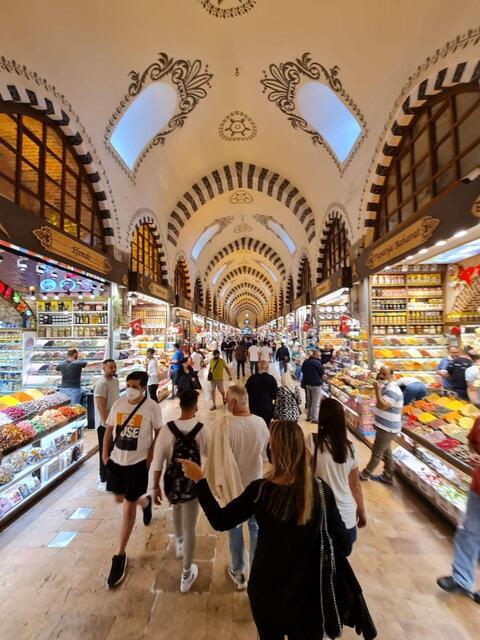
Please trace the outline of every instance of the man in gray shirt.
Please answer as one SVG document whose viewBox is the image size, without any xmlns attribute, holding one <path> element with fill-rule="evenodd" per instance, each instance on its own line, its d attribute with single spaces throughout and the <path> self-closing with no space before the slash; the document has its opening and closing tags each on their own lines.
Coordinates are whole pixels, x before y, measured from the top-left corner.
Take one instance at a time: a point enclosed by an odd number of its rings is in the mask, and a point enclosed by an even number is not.
<svg viewBox="0 0 480 640">
<path fill-rule="evenodd" d="M 103 374 L 96 384 L 94 391 L 95 413 L 95 425 L 97 432 L 99 447 L 99 479 L 97 488 L 102 491 L 106 491 L 106 470 L 102 460 L 103 442 L 105 431 L 105 425 L 111 409 L 114 403 L 119 397 L 119 382 L 115 375 L 116 373 L 116 362 L 112 359 L 106 359 L 103 363 Z"/>
<path fill-rule="evenodd" d="M 85 360 L 79 360 L 79 353 L 77 348 L 70 348 L 67 353 L 67 359 L 57 365 L 56 370 L 60 372 L 62 377 L 61 384 L 61 391 L 70 398 L 72 404 L 80 404 L 82 392 L 81 389 L 81 377 L 82 369 L 86 367 L 87 363 Z"/>
</svg>

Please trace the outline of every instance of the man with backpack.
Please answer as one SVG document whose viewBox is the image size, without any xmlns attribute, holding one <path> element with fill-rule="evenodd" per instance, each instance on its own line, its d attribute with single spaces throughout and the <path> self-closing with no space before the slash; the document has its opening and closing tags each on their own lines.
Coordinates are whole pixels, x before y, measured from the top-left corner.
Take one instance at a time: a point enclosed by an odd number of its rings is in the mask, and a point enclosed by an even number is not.
<svg viewBox="0 0 480 640">
<path fill-rule="evenodd" d="M 201 466 L 201 458 L 207 456 L 209 443 L 207 431 L 195 417 L 198 409 L 198 391 L 188 390 L 179 394 L 181 415 L 179 419 L 168 422 L 161 432 L 155 449 L 153 464 L 154 477 L 152 495 L 155 504 L 160 504 L 162 497 L 160 486 L 160 480 L 164 465 L 166 464 L 164 475 L 164 488 L 165 494 L 173 509 L 173 519 L 175 531 L 175 547 L 177 559 L 183 559 L 183 568 L 180 584 L 180 593 L 187 593 L 198 576 L 198 566 L 192 563 L 195 543 L 195 531 L 198 518 L 199 505 L 196 495 L 195 483 L 185 477 L 180 464 L 176 462 L 177 458 L 192 460 Z"/>
<path fill-rule="evenodd" d="M 150 524 L 152 516 L 152 498 L 147 495 L 149 467 L 153 457 L 155 442 L 162 424 L 162 413 L 159 404 L 147 396 L 148 374 L 144 371 L 133 371 L 126 377 L 126 396 L 116 400 L 111 409 L 105 425 L 106 429 L 103 442 L 103 460 L 107 474 L 107 490 L 114 494 L 116 502 L 123 505 L 123 512 L 118 550 L 112 559 L 112 564 L 107 584 L 110 589 L 116 586 L 125 578 L 127 562 L 126 547 L 135 523 L 137 506 L 143 509 L 143 521 L 145 525 Z"/>
<path fill-rule="evenodd" d="M 242 372 L 242 377 L 245 377 L 245 363 L 247 358 L 248 350 L 244 342 L 243 342 L 239 342 L 235 350 L 235 358 L 237 365 L 237 379 L 241 378 L 240 377 L 240 369 Z"/>
</svg>

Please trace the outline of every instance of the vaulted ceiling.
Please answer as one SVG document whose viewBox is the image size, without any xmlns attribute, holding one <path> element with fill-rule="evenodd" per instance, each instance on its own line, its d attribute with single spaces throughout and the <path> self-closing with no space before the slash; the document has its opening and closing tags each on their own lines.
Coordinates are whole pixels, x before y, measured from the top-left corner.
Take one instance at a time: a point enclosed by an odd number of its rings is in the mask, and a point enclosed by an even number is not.
<svg viewBox="0 0 480 640">
<path fill-rule="evenodd" d="M 13 84 L 23 102 L 29 100 L 28 88 L 51 100 L 57 113 L 63 110 L 76 122 L 100 177 L 113 217 L 114 248 L 119 255 L 129 251 L 130 221 L 144 209 L 156 224 L 171 281 L 177 257 L 186 256 L 192 284 L 199 275 L 204 286 L 237 312 L 248 310 L 257 317 L 292 274 L 295 284 L 300 260 L 305 252 L 315 273 L 322 228 L 330 206 L 336 202 L 347 214 L 353 242 L 363 236 L 364 197 L 377 155 L 385 139 L 384 130 L 408 88 L 455 61 L 479 58 L 479 42 L 465 34 L 459 46 L 444 46 L 469 30 L 478 18 L 478 0 L 405 0 L 398 2 L 335 0 L 144 0 L 86 0 L 82 2 L 2 0 L 0 42 L 0 95 Z M 356 140 L 343 163 L 334 136 L 341 110 L 303 120 L 323 87 L 352 114 L 358 127 Z M 136 108 L 143 128 L 137 132 L 125 119 L 126 145 L 141 145 L 129 169 L 109 140 L 128 111 L 134 122 Z M 154 85 L 159 89 L 150 105 L 135 101 Z"/>
</svg>

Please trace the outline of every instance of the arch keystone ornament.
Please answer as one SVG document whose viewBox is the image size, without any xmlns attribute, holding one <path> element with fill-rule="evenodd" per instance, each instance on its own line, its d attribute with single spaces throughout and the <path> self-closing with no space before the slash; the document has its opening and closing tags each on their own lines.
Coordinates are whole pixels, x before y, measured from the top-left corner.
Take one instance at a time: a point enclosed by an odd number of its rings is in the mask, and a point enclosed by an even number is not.
<svg viewBox="0 0 480 640">
<path fill-rule="evenodd" d="M 134 178 L 140 165 L 152 148 L 158 145 L 164 145 L 168 135 L 178 128 L 183 127 L 188 116 L 207 95 L 206 87 L 211 87 L 212 74 L 208 72 L 208 65 L 204 65 L 199 59 L 192 60 L 176 59 L 161 51 L 157 60 L 146 67 L 143 72 L 130 71 L 128 75 L 131 81 L 127 91 L 109 121 L 104 137 L 106 147 L 120 165 L 129 176 Z M 150 83 L 169 80 L 176 88 L 178 95 L 178 106 L 175 113 L 168 122 L 165 128 L 156 134 L 139 155 L 131 172 L 110 143 L 110 139 L 113 129 L 131 101 Z"/>
<path fill-rule="evenodd" d="M 229 202 L 232 204 L 250 204 L 253 202 L 253 198 L 249 192 L 241 189 L 234 192 L 230 197 Z"/>
<path fill-rule="evenodd" d="M 334 161 L 341 175 L 342 175 L 361 144 L 368 133 L 365 119 L 359 108 L 345 90 L 339 76 L 340 69 L 337 64 L 328 69 L 320 63 L 313 60 L 310 53 L 306 52 L 300 58 L 278 64 L 270 63 L 269 72 L 263 71 L 264 78 L 260 81 L 269 101 L 274 103 L 287 117 L 293 128 L 303 131 L 309 135 L 313 144 L 323 146 Z M 361 128 L 361 132 L 347 156 L 344 162 L 340 162 L 330 146 L 321 134 L 308 123 L 303 117 L 299 115 L 296 101 L 297 91 L 301 83 L 306 80 L 322 82 L 334 91 L 357 120 Z"/>
</svg>

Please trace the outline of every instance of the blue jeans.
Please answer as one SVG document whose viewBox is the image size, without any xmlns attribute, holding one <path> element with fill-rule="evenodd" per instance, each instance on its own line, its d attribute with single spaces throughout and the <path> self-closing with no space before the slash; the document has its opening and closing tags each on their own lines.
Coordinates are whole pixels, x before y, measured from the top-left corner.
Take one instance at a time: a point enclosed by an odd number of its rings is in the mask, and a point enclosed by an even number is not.
<svg viewBox="0 0 480 640">
<path fill-rule="evenodd" d="M 68 387 L 63 387 L 59 390 L 69 397 L 72 405 L 76 404 L 80 404 L 82 394 L 82 390 L 80 387 L 66 388 Z"/>
<path fill-rule="evenodd" d="M 452 567 L 452 576 L 456 583 L 468 591 L 472 591 L 474 587 L 475 572 L 480 552 L 480 496 L 470 490 L 468 495 L 467 508 L 463 524 L 458 527 L 454 539 L 454 555 Z"/>
<path fill-rule="evenodd" d="M 347 529 L 352 545 L 356 542 L 357 538 L 357 529 L 358 528 L 354 527 L 350 529 Z"/>
<path fill-rule="evenodd" d="M 229 531 L 229 539 L 231 558 L 231 567 L 234 572 L 244 572 L 244 542 L 242 525 L 240 525 Z M 258 532 L 258 525 L 254 516 L 251 516 L 247 522 L 249 531 L 250 541 L 249 553 L 250 567 L 251 568 L 257 544 Z"/>
<path fill-rule="evenodd" d="M 408 405 L 415 400 L 420 400 L 424 398 L 427 394 L 427 390 L 425 385 L 421 382 L 412 382 L 405 387 L 404 396 L 404 405 Z"/>
</svg>

